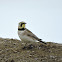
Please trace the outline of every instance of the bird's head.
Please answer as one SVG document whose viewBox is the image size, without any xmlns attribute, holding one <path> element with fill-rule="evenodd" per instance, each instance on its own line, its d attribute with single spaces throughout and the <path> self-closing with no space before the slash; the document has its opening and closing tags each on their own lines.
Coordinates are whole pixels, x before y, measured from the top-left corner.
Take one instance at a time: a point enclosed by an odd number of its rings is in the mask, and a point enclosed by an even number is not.
<svg viewBox="0 0 62 62">
<path fill-rule="evenodd" d="M 24 29 L 23 28 L 25 29 L 25 25 L 27 23 L 23 22 L 19 22 L 18 28 L 20 29 Z"/>
</svg>

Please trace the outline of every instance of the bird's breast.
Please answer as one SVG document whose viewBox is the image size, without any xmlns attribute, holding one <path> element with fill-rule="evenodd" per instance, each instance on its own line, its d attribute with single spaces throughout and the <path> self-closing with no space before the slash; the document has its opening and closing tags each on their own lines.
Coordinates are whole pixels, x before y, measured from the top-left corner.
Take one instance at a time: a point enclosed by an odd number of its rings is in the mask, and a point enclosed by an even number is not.
<svg viewBox="0 0 62 62">
<path fill-rule="evenodd" d="M 27 34 L 24 35 L 25 32 L 23 31 L 18 31 L 19 38 L 23 41 L 29 41 L 36 42 L 36 40 L 35 39 L 31 37 L 26 35 Z"/>
</svg>

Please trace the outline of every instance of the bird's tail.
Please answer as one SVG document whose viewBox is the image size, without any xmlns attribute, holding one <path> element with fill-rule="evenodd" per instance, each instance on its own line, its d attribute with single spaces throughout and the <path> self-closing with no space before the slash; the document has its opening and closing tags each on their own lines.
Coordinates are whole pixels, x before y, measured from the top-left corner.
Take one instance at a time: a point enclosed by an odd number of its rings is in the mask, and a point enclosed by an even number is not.
<svg viewBox="0 0 62 62">
<path fill-rule="evenodd" d="M 45 42 L 41 40 L 43 39 L 39 39 L 39 42 L 41 42 L 45 44 L 48 44 Z"/>
<path fill-rule="evenodd" d="M 47 44 L 47 43 L 41 40 L 39 41 L 45 44 Z"/>
</svg>

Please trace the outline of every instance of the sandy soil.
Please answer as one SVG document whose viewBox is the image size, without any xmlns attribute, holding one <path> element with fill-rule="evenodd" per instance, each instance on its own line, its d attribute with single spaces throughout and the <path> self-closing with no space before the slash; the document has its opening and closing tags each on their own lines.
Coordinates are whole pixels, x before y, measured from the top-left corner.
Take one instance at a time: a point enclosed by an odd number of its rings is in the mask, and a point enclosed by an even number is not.
<svg viewBox="0 0 62 62">
<path fill-rule="evenodd" d="M 6 39 L 0 38 L 0 62 L 62 62 L 62 44 L 53 43 L 51 42 L 47 42 L 47 44 L 46 45 L 41 43 L 31 42 L 33 43 L 28 43 L 15 39 Z"/>
</svg>

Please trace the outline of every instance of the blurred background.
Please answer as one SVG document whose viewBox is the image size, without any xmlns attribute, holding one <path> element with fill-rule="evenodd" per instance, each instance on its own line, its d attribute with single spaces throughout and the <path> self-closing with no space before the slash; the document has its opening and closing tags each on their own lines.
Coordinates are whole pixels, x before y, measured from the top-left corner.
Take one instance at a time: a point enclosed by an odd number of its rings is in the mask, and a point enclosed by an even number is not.
<svg viewBox="0 0 62 62">
<path fill-rule="evenodd" d="M 36 35 L 40 38 L 47 42 L 49 42 L 62 43 L 62 0 L 0 0 L 0 37 L 5 38 L 10 38 L 19 39 L 17 32 L 18 28 L 18 23 L 22 21 L 26 22 L 26 24 L 27 22 L 26 27 L 30 30 Z"/>
</svg>

